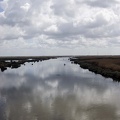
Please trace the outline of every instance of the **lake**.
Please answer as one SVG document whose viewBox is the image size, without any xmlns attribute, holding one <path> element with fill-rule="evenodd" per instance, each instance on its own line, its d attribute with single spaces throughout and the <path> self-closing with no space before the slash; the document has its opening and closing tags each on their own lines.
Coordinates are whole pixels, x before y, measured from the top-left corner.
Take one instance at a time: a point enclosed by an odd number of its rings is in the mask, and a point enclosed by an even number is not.
<svg viewBox="0 0 120 120">
<path fill-rule="evenodd" d="M 32 63 L 26 63 L 20 67 L 16 69 L 12 69 L 8 68 L 5 72 L 0 72 L 0 120 L 120 120 L 120 84 L 117 82 L 113 82 L 113 80 L 109 78 L 105 78 L 100 75 L 97 75 L 87 70 L 81 68 L 79 65 L 73 64 L 66 58 L 60 58 L 56 59 L 52 59 L 40 62 Z"/>
</svg>

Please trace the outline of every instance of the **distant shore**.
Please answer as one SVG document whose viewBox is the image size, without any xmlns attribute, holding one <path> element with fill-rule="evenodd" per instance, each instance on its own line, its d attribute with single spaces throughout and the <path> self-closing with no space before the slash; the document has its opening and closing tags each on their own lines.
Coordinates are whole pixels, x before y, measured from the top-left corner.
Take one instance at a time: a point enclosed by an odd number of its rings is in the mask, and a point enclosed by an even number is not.
<svg viewBox="0 0 120 120">
<path fill-rule="evenodd" d="M 113 80 L 118 81 L 120 82 L 120 56 L 116 55 L 118 56 L 8 56 L 4 57 L 4 56 L 2 57 L 1 55 L 0 60 L 0 68 L 2 72 L 6 70 L 8 67 L 14 69 L 12 68 L 17 68 L 21 66 L 23 64 L 24 66 L 26 62 L 38 62 L 40 61 L 52 59 L 60 57 L 69 57 L 71 62 L 75 62 L 73 63 L 77 64 L 81 65 L 79 66 L 85 69 L 88 69 L 93 72 L 97 74 L 101 74 L 103 76 L 108 78 L 112 78 Z"/>
<path fill-rule="evenodd" d="M 7 57 L 0 57 L 0 68 L 2 72 L 6 70 L 8 69 L 6 68 L 12 68 L 10 69 L 18 68 L 23 64 L 24 66 L 26 62 L 37 62 L 45 60 L 47 60 L 52 59 L 57 57 L 53 56 L 7 56 L 9 57 L 5 56 Z"/>
<path fill-rule="evenodd" d="M 5 60 L 22 60 L 35 59 L 42 60 L 46 59 L 55 58 L 57 56 L 0 56 L 0 61 Z"/>
<path fill-rule="evenodd" d="M 75 63 L 75 64 L 79 64 L 80 66 L 81 67 L 85 69 L 87 69 L 97 74 L 101 74 L 103 76 L 108 78 L 112 78 L 113 80 L 118 81 L 120 82 L 120 56 L 81 56 L 77 57 L 74 57 L 69 60 Z"/>
</svg>

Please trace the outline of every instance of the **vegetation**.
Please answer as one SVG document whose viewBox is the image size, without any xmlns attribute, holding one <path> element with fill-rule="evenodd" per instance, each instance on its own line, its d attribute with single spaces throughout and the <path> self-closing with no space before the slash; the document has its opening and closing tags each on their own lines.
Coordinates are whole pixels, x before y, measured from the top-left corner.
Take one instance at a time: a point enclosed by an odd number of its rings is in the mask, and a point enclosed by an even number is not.
<svg viewBox="0 0 120 120">
<path fill-rule="evenodd" d="M 21 66 L 23 63 L 25 65 L 26 62 L 37 62 L 50 59 L 52 58 L 56 58 L 54 57 L 50 56 L 52 57 L 44 56 L 46 57 L 0 57 L 0 68 L 2 72 L 6 70 L 7 70 L 8 67 L 13 68 L 11 69 L 16 68 L 17 68 Z"/>
<path fill-rule="evenodd" d="M 108 78 L 113 78 L 113 80 L 120 81 L 120 56 L 83 56 L 79 57 L 75 57 L 70 59 L 72 61 L 77 64 L 79 64 L 82 68 L 87 69 L 89 69 L 91 71 L 97 73 L 95 74 L 100 74 Z"/>
</svg>

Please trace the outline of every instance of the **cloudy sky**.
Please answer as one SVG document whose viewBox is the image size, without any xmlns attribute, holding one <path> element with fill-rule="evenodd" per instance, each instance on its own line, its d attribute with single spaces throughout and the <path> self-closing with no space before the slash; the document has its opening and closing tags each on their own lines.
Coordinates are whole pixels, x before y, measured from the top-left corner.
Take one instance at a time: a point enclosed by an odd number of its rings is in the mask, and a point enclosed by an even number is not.
<svg viewBox="0 0 120 120">
<path fill-rule="evenodd" d="M 103 55 L 112 54 L 120 54 L 120 0 L 0 0 L 0 55 L 59 55 L 89 55 L 93 54 L 98 55 L 105 54 Z"/>
</svg>

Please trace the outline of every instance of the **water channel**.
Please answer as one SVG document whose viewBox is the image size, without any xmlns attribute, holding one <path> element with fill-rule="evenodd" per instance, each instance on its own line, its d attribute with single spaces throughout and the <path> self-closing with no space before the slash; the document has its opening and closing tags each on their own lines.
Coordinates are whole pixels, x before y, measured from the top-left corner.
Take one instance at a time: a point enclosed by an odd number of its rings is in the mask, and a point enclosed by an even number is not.
<svg viewBox="0 0 120 120">
<path fill-rule="evenodd" d="M 0 72 L 0 120 L 120 120 L 120 84 L 117 82 L 113 82 L 113 80 L 109 78 L 105 78 L 100 75 L 97 75 L 87 70 L 81 68 L 79 65 L 73 64 L 66 58 L 59 58 L 57 59 L 52 59 L 40 62 L 33 63 L 26 63 L 25 67 L 24 65 L 23 65 L 17 69 L 12 69 L 8 68 L 5 72 Z"/>
</svg>

